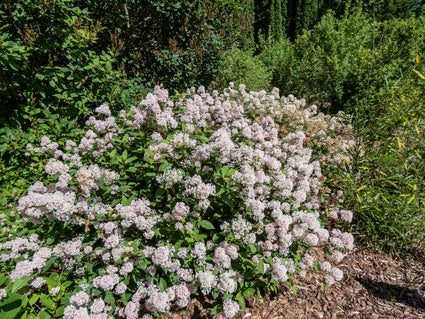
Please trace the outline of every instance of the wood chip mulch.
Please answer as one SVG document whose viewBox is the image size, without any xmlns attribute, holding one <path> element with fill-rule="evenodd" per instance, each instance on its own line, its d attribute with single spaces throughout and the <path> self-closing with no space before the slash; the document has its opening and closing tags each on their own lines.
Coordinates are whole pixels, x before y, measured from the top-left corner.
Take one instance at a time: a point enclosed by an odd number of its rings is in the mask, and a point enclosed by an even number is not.
<svg viewBox="0 0 425 319">
<path fill-rule="evenodd" d="M 277 295 L 266 295 L 261 298 L 253 298 L 248 301 L 246 309 L 239 314 L 238 318 L 256 319 L 301 318 L 311 319 L 322 318 L 369 318 L 373 319 L 384 318 L 425 318 L 425 259 L 423 255 L 412 258 L 396 259 L 370 248 L 358 247 L 337 266 L 344 271 L 345 276 L 343 280 L 325 288 L 322 279 L 325 273 L 310 271 L 306 278 L 299 278 L 295 277 L 292 279 L 297 288 L 296 295 L 288 285 L 282 285 Z M 165 317 L 166 319 L 196 318 L 200 319 L 213 318 L 210 313 L 214 303 L 193 299 L 185 310 L 172 313 Z M 325 260 L 323 251 L 316 251 L 314 255 L 317 261 Z"/>
</svg>

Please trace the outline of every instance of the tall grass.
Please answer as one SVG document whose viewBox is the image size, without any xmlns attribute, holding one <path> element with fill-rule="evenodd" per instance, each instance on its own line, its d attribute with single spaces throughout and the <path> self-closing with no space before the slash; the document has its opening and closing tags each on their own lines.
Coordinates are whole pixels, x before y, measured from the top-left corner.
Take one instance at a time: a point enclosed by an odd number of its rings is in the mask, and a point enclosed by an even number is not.
<svg viewBox="0 0 425 319">
<path fill-rule="evenodd" d="M 356 147 L 349 150 L 351 161 L 342 167 L 325 166 L 332 177 L 328 182 L 342 189 L 355 214 L 355 226 L 360 237 L 370 244 L 392 254 L 403 256 L 409 253 L 423 254 L 425 246 L 425 172 L 425 142 L 424 138 L 425 130 L 424 85 L 425 75 L 416 71 L 420 77 L 413 72 L 401 79 L 397 86 L 393 87 L 390 94 L 371 101 L 369 107 L 358 108 L 356 123 L 357 128 Z M 417 63 L 421 62 L 418 56 Z"/>
</svg>

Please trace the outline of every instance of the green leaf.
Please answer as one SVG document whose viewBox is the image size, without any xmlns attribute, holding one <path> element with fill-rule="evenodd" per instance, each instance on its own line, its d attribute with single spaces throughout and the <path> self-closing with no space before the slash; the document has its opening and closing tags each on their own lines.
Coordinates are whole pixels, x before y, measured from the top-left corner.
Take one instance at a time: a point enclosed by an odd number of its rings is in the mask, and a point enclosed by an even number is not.
<svg viewBox="0 0 425 319">
<path fill-rule="evenodd" d="M 17 308 L 15 308 L 6 312 L 4 312 L 0 311 L 0 317 L 3 319 L 15 319 L 17 314 L 19 313 L 21 309 L 20 306 Z"/>
<path fill-rule="evenodd" d="M 129 158 L 124 162 L 127 164 L 132 162 L 138 159 L 136 156 L 133 156 Z"/>
<path fill-rule="evenodd" d="M 256 289 L 254 288 L 247 288 L 243 293 L 244 296 L 247 297 L 251 296 L 255 293 Z"/>
<path fill-rule="evenodd" d="M 161 172 L 167 171 L 168 170 L 172 168 L 174 166 L 170 163 L 164 163 L 160 165 L 158 170 Z"/>
<path fill-rule="evenodd" d="M 125 162 L 128 156 L 128 154 L 127 150 L 124 150 L 123 154 L 122 152 L 122 158 L 124 162 Z"/>
<path fill-rule="evenodd" d="M 262 259 L 261 258 L 258 264 L 258 268 L 261 274 L 264 274 L 265 272 L 264 267 L 264 263 Z"/>
<path fill-rule="evenodd" d="M 214 233 L 212 237 L 213 242 L 217 243 L 220 239 L 220 236 L 216 233 Z"/>
<path fill-rule="evenodd" d="M 121 202 L 123 206 L 129 206 L 131 202 L 130 199 L 123 195 L 121 199 Z"/>
<path fill-rule="evenodd" d="M 238 301 L 242 299 L 244 299 L 244 298 L 240 292 L 238 292 L 235 297 L 235 300 Z"/>
<path fill-rule="evenodd" d="M 16 293 L 10 293 L 7 298 L 7 299 L 0 303 L 0 318 L 4 319 L 15 319 L 22 308 L 24 308 L 27 302 L 27 298 L 26 296 L 22 296 Z"/>
<path fill-rule="evenodd" d="M 105 294 L 105 296 L 104 301 L 109 304 L 115 304 L 115 299 L 113 295 L 112 291 L 107 291 Z"/>
<path fill-rule="evenodd" d="M 32 306 L 33 305 L 39 300 L 40 296 L 39 294 L 32 294 L 31 298 L 29 300 L 29 304 Z"/>
<path fill-rule="evenodd" d="M 106 71 L 110 73 L 112 70 L 112 66 L 110 62 L 107 62 L 105 66 Z"/>
<path fill-rule="evenodd" d="M 156 191 L 156 195 L 157 199 L 158 197 L 162 197 L 165 193 L 165 190 L 161 188 L 158 188 Z"/>
<path fill-rule="evenodd" d="M 1 286 L 7 281 L 8 277 L 4 274 L 0 274 L 0 286 Z"/>
<path fill-rule="evenodd" d="M 244 298 L 243 298 L 239 300 L 238 300 L 240 307 L 242 311 L 245 310 L 246 306 L 246 303 Z"/>
<path fill-rule="evenodd" d="M 228 195 L 223 197 L 223 201 L 231 208 L 233 208 L 235 204 L 232 196 Z"/>
<path fill-rule="evenodd" d="M 167 285 L 166 281 L 162 278 L 160 278 L 159 286 L 161 291 L 162 292 L 166 290 L 167 289 Z"/>
<path fill-rule="evenodd" d="M 208 237 L 206 234 L 196 234 L 194 235 L 193 236 L 194 240 L 197 241 L 202 241 Z"/>
<path fill-rule="evenodd" d="M 71 281 L 67 281 L 61 284 L 62 289 L 63 288 L 66 288 L 70 286 L 73 282 Z"/>
<path fill-rule="evenodd" d="M 212 230 L 216 228 L 210 223 L 210 222 L 206 220 L 202 220 L 201 223 L 201 227 L 208 230 Z"/>
<path fill-rule="evenodd" d="M 25 312 L 21 317 L 20 319 L 27 319 L 28 317 L 28 310 L 26 311 Z"/>
<path fill-rule="evenodd" d="M 221 172 L 222 176 L 227 177 L 229 177 L 233 175 L 237 170 L 236 168 L 230 168 L 226 166 L 224 167 L 222 167 Z"/>
<path fill-rule="evenodd" d="M 214 299 L 217 299 L 219 295 L 219 291 L 216 289 L 215 289 L 211 292 L 211 296 L 212 295 Z"/>
<path fill-rule="evenodd" d="M 49 237 L 46 241 L 46 245 L 50 245 L 53 244 L 54 240 L 55 240 L 54 237 Z"/>
<path fill-rule="evenodd" d="M 252 244 L 249 244 L 249 248 L 252 254 L 255 254 L 257 252 L 257 248 Z"/>
<path fill-rule="evenodd" d="M 44 310 L 42 310 L 39 314 L 39 318 L 42 319 L 50 319 L 51 317 L 51 315 L 47 312 Z"/>
<path fill-rule="evenodd" d="M 45 294 L 41 294 L 40 299 L 40 301 L 42 304 L 43 305 L 50 310 L 53 310 L 55 307 L 56 303 L 52 300 L 50 296 Z"/>
<path fill-rule="evenodd" d="M 61 318 L 63 314 L 65 306 L 60 306 L 60 308 L 59 306 L 55 312 L 56 317 Z"/>
<path fill-rule="evenodd" d="M 218 196 L 224 193 L 226 190 L 224 187 L 219 187 L 218 192 L 217 191 L 216 196 Z"/>
<path fill-rule="evenodd" d="M 33 278 L 33 276 L 27 276 L 29 277 L 19 278 L 14 282 L 11 292 L 13 293 L 16 292 L 26 286 L 27 286 L 29 280 Z"/>
<path fill-rule="evenodd" d="M 133 173 L 137 172 L 137 168 L 132 166 L 132 167 L 127 168 L 126 171 L 132 173 Z"/>
</svg>

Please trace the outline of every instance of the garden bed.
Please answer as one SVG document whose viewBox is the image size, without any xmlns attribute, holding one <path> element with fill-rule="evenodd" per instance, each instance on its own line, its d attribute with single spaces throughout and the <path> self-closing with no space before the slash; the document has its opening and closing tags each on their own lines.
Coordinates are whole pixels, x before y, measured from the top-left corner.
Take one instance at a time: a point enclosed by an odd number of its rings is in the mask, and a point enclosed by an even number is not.
<svg viewBox="0 0 425 319">
<path fill-rule="evenodd" d="M 261 298 L 252 298 L 249 305 L 241 314 L 241 318 L 259 319 L 294 318 L 425 318 L 425 312 L 425 262 L 424 255 L 400 260 L 378 252 L 374 249 L 359 246 L 345 258 L 338 267 L 344 271 L 345 276 L 344 280 L 324 289 L 322 282 L 323 275 L 319 272 L 309 272 L 305 279 L 295 278 L 298 292 L 294 294 L 288 285 L 281 285 L 278 295 L 266 295 Z M 181 312 L 172 313 L 165 318 L 210 318 L 209 313 L 214 303 L 201 302 L 195 299 L 190 304 L 187 309 Z M 316 251 L 317 261 L 323 252 Z"/>
</svg>

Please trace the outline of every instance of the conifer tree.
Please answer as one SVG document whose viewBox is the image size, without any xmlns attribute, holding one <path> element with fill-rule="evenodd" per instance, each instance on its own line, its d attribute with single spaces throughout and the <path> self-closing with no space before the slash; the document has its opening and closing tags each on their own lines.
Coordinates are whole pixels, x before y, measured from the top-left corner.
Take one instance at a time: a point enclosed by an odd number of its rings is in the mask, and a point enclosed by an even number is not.
<svg viewBox="0 0 425 319">
<path fill-rule="evenodd" d="M 270 10 L 270 19 L 269 32 L 268 36 L 273 39 L 282 39 L 286 32 L 285 24 L 284 22 L 286 19 L 286 0 L 272 0 Z"/>
</svg>

